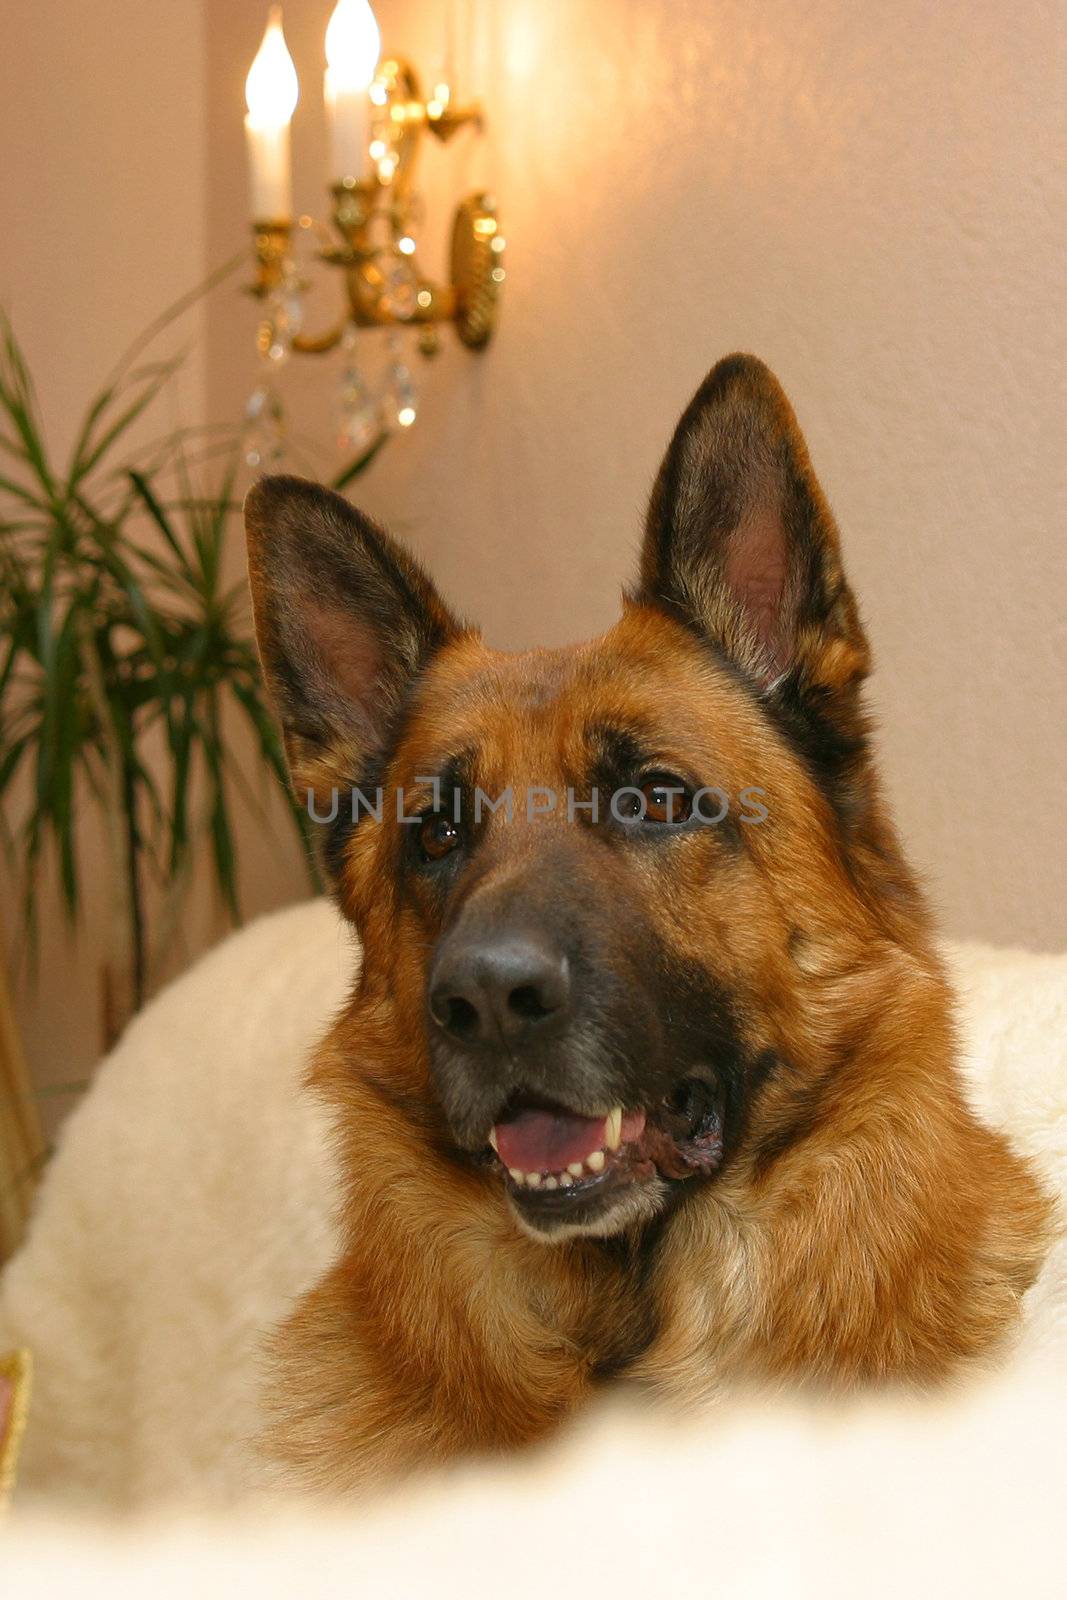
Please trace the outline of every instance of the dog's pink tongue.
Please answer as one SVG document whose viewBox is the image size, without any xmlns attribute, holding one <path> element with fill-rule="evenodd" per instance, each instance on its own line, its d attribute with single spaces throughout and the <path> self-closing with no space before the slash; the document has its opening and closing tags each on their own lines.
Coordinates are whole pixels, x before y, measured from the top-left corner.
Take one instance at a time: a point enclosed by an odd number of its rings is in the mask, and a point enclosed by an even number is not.
<svg viewBox="0 0 1067 1600">
<path fill-rule="evenodd" d="M 524 1172 L 560 1172 L 573 1163 L 581 1163 L 591 1154 L 605 1145 L 606 1118 L 590 1118 L 568 1113 L 525 1109 L 512 1120 L 496 1125 L 495 1132 L 498 1156 L 505 1166 Z"/>
</svg>

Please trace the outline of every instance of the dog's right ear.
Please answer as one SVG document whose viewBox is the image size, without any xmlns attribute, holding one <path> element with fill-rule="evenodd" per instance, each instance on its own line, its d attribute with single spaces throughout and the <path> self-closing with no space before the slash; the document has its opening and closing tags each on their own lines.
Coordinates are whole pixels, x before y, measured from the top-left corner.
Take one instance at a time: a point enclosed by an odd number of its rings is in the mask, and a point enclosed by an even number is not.
<svg viewBox="0 0 1067 1600">
<path fill-rule="evenodd" d="M 262 478 L 249 492 L 244 509 L 255 626 L 267 686 L 282 725 L 291 775 L 301 804 L 310 789 L 320 801 L 335 783 L 356 781 L 365 762 L 385 749 L 395 715 L 410 685 L 438 649 L 462 631 L 417 563 L 368 519 L 337 494 L 302 479 L 278 476 Z"/>
</svg>

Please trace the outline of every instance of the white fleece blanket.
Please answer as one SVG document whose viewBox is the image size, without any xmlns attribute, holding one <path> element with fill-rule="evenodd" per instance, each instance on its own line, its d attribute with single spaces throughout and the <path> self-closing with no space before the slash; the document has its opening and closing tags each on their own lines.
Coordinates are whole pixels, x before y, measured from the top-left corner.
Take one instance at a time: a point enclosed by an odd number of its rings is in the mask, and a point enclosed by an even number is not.
<svg viewBox="0 0 1067 1600">
<path fill-rule="evenodd" d="M 255 1484 L 257 1349 L 262 1333 L 324 1268 L 333 1251 L 331 1161 L 322 1113 L 298 1086 L 306 1052 L 343 1000 L 355 966 L 353 939 L 327 903 L 311 902 L 258 921 L 228 940 L 158 998 L 130 1028 L 64 1132 L 27 1242 L 0 1282 L 0 1348 L 25 1342 L 36 1352 L 37 1380 L 15 1514 L 0 1553 L 5 1596 L 233 1593 L 235 1563 L 259 1595 L 335 1593 L 338 1574 L 360 1574 L 362 1593 L 464 1595 L 479 1580 L 515 1597 L 594 1585 L 627 1595 L 663 1591 L 830 1594 L 1062 1592 L 1057 1549 L 1067 1471 L 1062 1435 L 1067 1399 L 1067 1245 L 1059 1243 L 1029 1298 L 1022 1342 L 1003 1373 L 954 1399 L 905 1410 L 871 1402 L 842 1415 L 740 1407 L 683 1428 L 611 1409 L 530 1462 L 411 1489 L 366 1513 L 310 1521 L 292 1505 L 250 1524 L 246 1505 L 219 1531 L 202 1522 L 106 1538 L 83 1521 L 55 1522 L 117 1509 L 202 1515 L 235 1506 Z M 1067 1192 L 1067 958 L 959 947 L 949 953 L 960 991 L 969 1076 L 977 1105 L 1035 1159 L 1056 1191 Z"/>
</svg>

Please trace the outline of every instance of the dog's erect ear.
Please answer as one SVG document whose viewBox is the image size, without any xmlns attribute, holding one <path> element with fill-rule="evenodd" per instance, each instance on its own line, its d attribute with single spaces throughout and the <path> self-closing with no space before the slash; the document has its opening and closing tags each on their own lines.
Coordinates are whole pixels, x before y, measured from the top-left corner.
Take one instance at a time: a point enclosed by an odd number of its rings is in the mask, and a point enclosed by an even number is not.
<svg viewBox="0 0 1067 1600">
<path fill-rule="evenodd" d="M 288 760 L 299 799 L 341 780 L 356 782 L 363 762 L 384 749 L 395 714 L 413 680 L 438 649 L 461 630 L 416 562 L 340 496 L 303 479 L 277 476 L 261 479 L 244 501 L 250 577 L 257 636 L 268 688 L 283 727 Z"/>
<path fill-rule="evenodd" d="M 790 677 L 808 689 L 820 685 L 832 692 L 860 679 L 869 668 L 869 653 L 853 598 L 844 577 L 835 522 L 815 477 L 793 411 L 774 375 L 755 357 L 734 354 L 716 364 L 683 415 L 663 461 L 650 503 L 637 599 L 664 606 L 712 640 L 766 691 Z"/>
</svg>

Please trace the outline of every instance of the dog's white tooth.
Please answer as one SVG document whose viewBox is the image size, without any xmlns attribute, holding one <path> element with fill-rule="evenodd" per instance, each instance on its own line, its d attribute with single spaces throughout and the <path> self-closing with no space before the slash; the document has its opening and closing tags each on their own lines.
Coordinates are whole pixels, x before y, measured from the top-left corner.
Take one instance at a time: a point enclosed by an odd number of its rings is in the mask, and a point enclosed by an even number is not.
<svg viewBox="0 0 1067 1600">
<path fill-rule="evenodd" d="M 497 1140 L 494 1128 L 489 1132 L 488 1142 L 489 1144 L 496 1153 L 497 1151 Z"/>
<path fill-rule="evenodd" d="M 523 1185 L 525 1181 L 525 1175 L 521 1170 L 515 1169 L 509 1169 L 509 1175 L 514 1182 L 518 1185 Z"/>
<path fill-rule="evenodd" d="M 540 1187 L 542 1181 L 541 1174 L 536 1172 L 530 1172 L 525 1175 L 525 1180 L 528 1187 L 535 1188 Z"/>
<path fill-rule="evenodd" d="M 596 1173 L 602 1171 L 605 1165 L 605 1153 L 602 1149 L 592 1153 L 586 1160 L 586 1165 L 591 1172 Z"/>
<path fill-rule="evenodd" d="M 574 1180 L 569 1171 L 561 1173 L 558 1180 L 559 1187 L 563 1188 L 572 1186 Z"/>
<path fill-rule="evenodd" d="M 568 1164 L 567 1172 L 574 1178 L 582 1177 L 584 1169 L 582 1162 Z"/>
<path fill-rule="evenodd" d="M 622 1106 L 615 1106 L 606 1118 L 606 1147 L 613 1151 L 618 1149 L 621 1142 Z"/>
<path fill-rule="evenodd" d="M 547 1190 L 555 1190 L 558 1185 L 558 1181 L 556 1177 L 551 1175 L 545 1177 L 543 1187 Z"/>
</svg>

